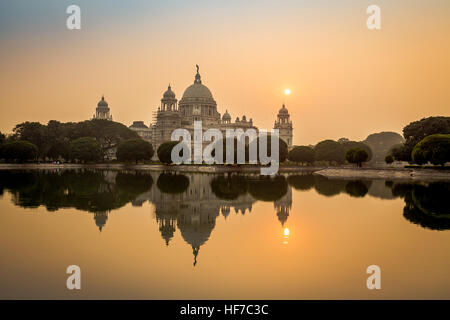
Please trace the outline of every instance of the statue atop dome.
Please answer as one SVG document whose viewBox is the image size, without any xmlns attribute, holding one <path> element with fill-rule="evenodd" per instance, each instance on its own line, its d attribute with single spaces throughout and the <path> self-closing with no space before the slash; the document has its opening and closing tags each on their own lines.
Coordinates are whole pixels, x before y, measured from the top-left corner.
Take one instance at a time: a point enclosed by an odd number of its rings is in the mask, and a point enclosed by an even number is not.
<svg viewBox="0 0 450 320">
<path fill-rule="evenodd" d="M 197 72 L 195 76 L 195 79 L 194 84 L 199 84 L 203 83 L 201 81 L 201 77 L 199 73 L 199 65 L 197 64 L 196 66 Z"/>
</svg>

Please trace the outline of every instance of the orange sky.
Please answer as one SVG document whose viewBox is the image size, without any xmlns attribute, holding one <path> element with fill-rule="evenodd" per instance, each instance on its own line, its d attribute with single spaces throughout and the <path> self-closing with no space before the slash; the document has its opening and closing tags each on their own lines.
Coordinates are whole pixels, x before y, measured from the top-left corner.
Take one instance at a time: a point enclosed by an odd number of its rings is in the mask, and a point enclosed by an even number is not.
<svg viewBox="0 0 450 320">
<path fill-rule="evenodd" d="M 179 99 L 194 79 L 195 64 L 199 64 L 203 83 L 210 88 L 222 114 L 228 109 L 233 119 L 244 114 L 260 128 L 271 128 L 281 104 L 285 101 L 294 125 L 294 144 L 314 144 L 323 139 L 345 137 L 356 140 L 364 139 L 370 133 L 389 130 L 400 132 L 405 125 L 422 117 L 439 115 L 450 116 L 450 4 L 446 1 L 377 1 L 373 2 L 345 0 L 341 2 L 321 0 L 307 4 L 297 1 L 249 1 L 244 4 L 232 1 L 172 1 L 148 4 L 138 0 L 120 4 L 101 0 L 92 5 L 87 1 L 79 1 L 82 12 L 82 30 L 69 32 L 65 26 L 67 1 L 55 4 L 46 0 L 35 1 L 42 4 L 39 10 L 23 1 L 7 1 L 0 10 L 2 17 L 9 15 L 0 32 L 0 131 L 9 133 L 16 123 L 27 121 L 79 121 L 91 118 L 102 93 L 110 105 L 114 120 L 129 125 L 135 120 L 150 121 L 169 82 Z M 377 3 L 382 9 L 382 30 L 370 31 L 365 27 L 367 5 Z M 291 88 L 291 96 L 284 96 L 284 88 Z"/>
</svg>

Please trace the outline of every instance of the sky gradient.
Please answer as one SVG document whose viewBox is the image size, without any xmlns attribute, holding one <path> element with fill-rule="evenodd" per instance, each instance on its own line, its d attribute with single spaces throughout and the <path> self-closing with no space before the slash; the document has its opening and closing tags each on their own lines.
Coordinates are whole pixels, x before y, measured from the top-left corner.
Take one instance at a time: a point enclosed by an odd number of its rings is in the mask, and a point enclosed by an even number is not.
<svg viewBox="0 0 450 320">
<path fill-rule="evenodd" d="M 304 1 L 190 1 L 98 0 L 94 1 L 0 0 L 0 132 L 11 132 L 15 124 L 26 121 L 47 122 L 54 119 L 64 122 L 90 119 L 103 93 L 109 104 L 114 120 L 129 125 L 135 120 L 143 120 L 148 125 L 169 82 L 178 99 L 194 80 L 195 64 L 199 64 L 203 82 L 212 92 L 221 114 L 228 110 L 233 120 L 245 114 L 260 128 L 271 128 L 281 105 L 285 102 L 294 124 L 294 145 L 314 144 L 323 139 L 346 137 L 353 140 L 363 140 L 368 134 L 381 131 L 401 131 L 406 124 L 424 117 L 450 114 L 450 2 L 446 0 L 417 1 L 411 0 L 332 1 L 328 0 Z M 366 7 L 374 3 L 381 7 L 382 30 L 372 32 L 366 28 Z M 70 31 L 66 27 L 66 7 L 74 3 L 81 7 L 82 29 Z M 284 88 L 291 88 L 291 96 L 284 96 Z"/>
</svg>

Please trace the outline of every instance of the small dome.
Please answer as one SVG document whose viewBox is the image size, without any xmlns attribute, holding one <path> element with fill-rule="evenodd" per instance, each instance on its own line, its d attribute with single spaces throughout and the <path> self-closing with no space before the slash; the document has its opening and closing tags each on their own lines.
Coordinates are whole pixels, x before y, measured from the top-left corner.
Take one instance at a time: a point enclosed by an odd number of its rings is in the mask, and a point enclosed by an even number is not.
<svg viewBox="0 0 450 320">
<path fill-rule="evenodd" d="M 104 96 L 101 97 L 103 98 L 99 101 L 98 106 L 99 107 L 108 107 L 108 103 L 105 101 Z"/>
<path fill-rule="evenodd" d="M 279 111 L 280 114 L 288 114 L 288 110 L 286 109 L 284 104 L 283 104 L 281 109 Z"/>
<path fill-rule="evenodd" d="M 231 117 L 227 110 L 226 111 L 222 117 L 222 120 L 227 120 L 231 121 Z"/>
<path fill-rule="evenodd" d="M 163 95 L 163 98 L 168 99 L 174 99 L 175 97 L 175 93 L 171 90 L 171 86 L 169 84 L 168 89 Z"/>
</svg>

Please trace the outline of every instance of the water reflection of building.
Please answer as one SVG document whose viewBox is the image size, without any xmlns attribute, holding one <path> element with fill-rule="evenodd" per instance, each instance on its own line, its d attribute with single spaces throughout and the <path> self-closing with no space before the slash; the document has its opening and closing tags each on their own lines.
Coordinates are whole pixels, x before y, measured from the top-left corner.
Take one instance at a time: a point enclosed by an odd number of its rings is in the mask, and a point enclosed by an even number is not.
<svg viewBox="0 0 450 320">
<path fill-rule="evenodd" d="M 162 237 L 168 246 L 177 228 L 179 229 L 182 237 L 192 248 L 194 257 L 194 265 L 196 265 L 200 248 L 207 242 L 215 226 L 217 217 L 221 214 L 226 219 L 232 211 L 243 214 L 251 212 L 253 204 L 257 201 L 251 195 L 247 193 L 239 195 L 234 199 L 221 199 L 216 196 L 212 190 L 211 186 L 211 182 L 215 175 L 192 173 L 186 175 L 189 180 L 189 186 L 184 192 L 178 193 L 171 193 L 163 192 L 157 187 L 152 188 L 151 190 L 137 197 L 133 202 L 133 206 L 139 206 L 148 201 L 152 203 L 155 207 L 155 215 Z M 290 187 L 288 192 L 284 197 L 277 201 L 275 207 L 278 211 L 283 212 L 282 219 L 282 224 L 286 221 L 291 207 L 292 197 Z M 154 180 L 158 181 L 158 174 L 154 174 Z"/>
<path fill-rule="evenodd" d="M 290 211 L 292 206 L 292 191 L 291 187 L 287 187 L 287 193 L 280 199 L 274 202 L 274 207 L 276 211 L 277 216 L 283 227 L 286 222 L 289 216 Z"/>
<path fill-rule="evenodd" d="M 102 212 L 98 212 L 94 213 L 94 218 L 96 226 L 98 227 L 100 232 L 101 232 L 104 226 L 105 225 L 108 218 L 108 213 L 104 211 Z"/>
</svg>

